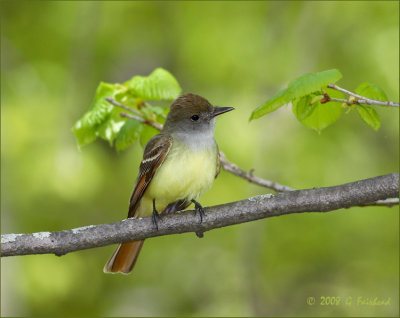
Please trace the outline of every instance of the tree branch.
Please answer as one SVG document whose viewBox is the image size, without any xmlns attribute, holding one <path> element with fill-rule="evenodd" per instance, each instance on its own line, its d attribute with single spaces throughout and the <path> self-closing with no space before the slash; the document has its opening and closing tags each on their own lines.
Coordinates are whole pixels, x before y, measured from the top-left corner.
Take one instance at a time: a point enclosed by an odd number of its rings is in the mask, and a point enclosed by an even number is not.
<svg viewBox="0 0 400 318">
<path fill-rule="evenodd" d="M 220 156 L 221 165 L 225 171 L 227 171 L 235 175 L 247 180 L 251 183 L 271 189 L 278 192 L 293 191 L 296 189 L 283 185 L 279 184 L 279 183 L 263 179 L 253 175 L 253 169 L 247 172 L 236 165 L 228 161 L 225 156 L 221 151 Z"/>
<path fill-rule="evenodd" d="M 330 101 L 334 101 L 343 102 L 349 104 L 358 104 L 377 105 L 382 106 L 399 107 L 399 104 L 391 101 L 385 101 L 387 102 L 370 99 L 366 97 L 357 94 L 349 91 L 338 86 L 334 84 L 329 84 L 328 87 L 342 92 L 346 94 L 347 95 L 354 97 L 358 99 L 352 100 L 345 100 L 332 98 L 328 97 Z"/>
<path fill-rule="evenodd" d="M 43 232 L 28 234 L 6 234 L 1 236 L 1 257 L 34 254 L 50 254 L 63 255 L 70 252 L 103 246 L 111 244 L 166 235 L 190 232 L 205 232 L 213 229 L 260 219 L 294 213 L 313 212 L 326 212 L 365 204 L 390 198 L 397 198 L 399 193 L 399 172 L 337 186 L 285 192 L 258 196 L 244 200 L 216 206 L 205 208 L 205 217 L 200 225 L 198 217 L 193 210 L 163 215 L 158 222 L 159 231 L 154 228 L 151 217 L 135 219 L 127 219 L 123 221 L 110 224 L 92 225 L 75 229 L 56 232 Z"/>
<path fill-rule="evenodd" d="M 134 109 L 119 102 L 109 97 L 106 97 L 105 100 L 113 105 L 117 107 L 122 108 L 142 118 L 143 114 L 135 109 Z"/>
<path fill-rule="evenodd" d="M 373 202 L 365 204 L 361 204 L 358 206 L 383 206 L 390 207 L 394 206 L 399 205 L 399 198 L 388 198 L 390 199 L 380 200 Z"/>
<path fill-rule="evenodd" d="M 120 116 L 128 118 L 135 120 L 136 120 L 142 123 L 150 126 L 160 131 L 161 129 L 162 131 L 163 126 L 162 124 L 145 119 L 144 118 L 129 114 L 125 113 L 126 112 L 122 112 L 121 111 Z"/>
<path fill-rule="evenodd" d="M 105 100 L 115 106 L 126 110 L 132 113 L 133 115 L 122 112 L 120 114 L 121 117 L 124 117 L 129 118 L 150 126 L 160 131 L 163 127 L 163 125 L 157 122 L 144 118 L 142 113 L 132 108 L 120 103 L 117 101 L 111 98 L 107 97 Z"/>
</svg>

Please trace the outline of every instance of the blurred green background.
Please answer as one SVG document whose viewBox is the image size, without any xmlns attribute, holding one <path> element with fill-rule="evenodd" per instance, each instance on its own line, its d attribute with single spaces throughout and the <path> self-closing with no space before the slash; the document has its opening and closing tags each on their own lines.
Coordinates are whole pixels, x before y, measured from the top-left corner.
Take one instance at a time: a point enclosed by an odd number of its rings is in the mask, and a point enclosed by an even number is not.
<svg viewBox="0 0 400 318">
<path fill-rule="evenodd" d="M 118 155 L 106 142 L 99 141 L 78 150 L 71 128 L 89 106 L 99 81 L 122 82 L 134 75 L 147 75 L 157 67 L 163 67 L 175 75 L 185 92 L 198 93 L 218 106 L 234 106 L 237 110 L 217 120 L 216 137 L 220 147 L 230 160 L 262 177 L 298 188 L 329 186 L 398 171 L 399 118 L 397 109 L 377 108 L 383 125 L 377 133 L 364 124 L 354 111 L 346 115 L 319 135 L 298 123 L 288 107 L 248 124 L 250 113 L 294 78 L 305 73 L 337 68 L 344 76 L 339 85 L 351 90 L 363 82 L 372 82 L 385 90 L 390 100 L 399 101 L 399 2 L 249 2 L 91 2 L 2 1 L 1 60 L 2 75 L 1 88 L 1 233 L 54 231 L 94 224 L 114 222 L 125 218 L 142 151 L 138 143 Z M 115 246 L 75 252 L 62 257 L 47 255 L 2 258 L 2 316 L 9 316 L 264 316 L 398 316 L 399 260 L 398 208 L 366 207 L 321 214 L 315 213 L 284 216 L 210 231 L 200 240 L 193 233 L 148 239 L 131 276 L 105 275 L 101 270 Z M 269 192 L 223 171 L 211 190 L 199 201 L 206 206 L 229 202 Z M 320 296 L 352 297 L 353 305 L 319 306 Z M 392 299 L 389 306 L 356 306 L 357 297 Z M 305 301 L 310 296 L 316 297 L 318 303 L 310 307 Z"/>
</svg>

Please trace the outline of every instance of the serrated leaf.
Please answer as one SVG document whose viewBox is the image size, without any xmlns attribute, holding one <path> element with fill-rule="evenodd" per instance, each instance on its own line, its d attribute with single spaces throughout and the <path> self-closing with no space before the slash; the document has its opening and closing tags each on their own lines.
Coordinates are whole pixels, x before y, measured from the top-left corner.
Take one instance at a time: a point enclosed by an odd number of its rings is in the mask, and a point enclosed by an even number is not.
<svg viewBox="0 0 400 318">
<path fill-rule="evenodd" d="M 304 104 L 297 103 L 293 105 L 292 110 L 296 117 L 301 123 L 307 127 L 315 130 L 319 132 L 330 125 L 334 123 L 341 115 L 342 111 L 342 107 L 341 103 L 335 102 L 329 102 L 321 104 L 320 101 L 316 101 L 316 102 L 308 106 L 309 108 L 307 111 L 306 105 L 307 101 L 311 102 L 313 95 L 308 95 L 310 96 L 305 97 L 303 102 Z M 340 92 L 327 88 L 326 91 L 330 97 L 340 98 L 342 96 Z M 301 109 L 303 106 L 304 110 Z"/>
<path fill-rule="evenodd" d="M 343 75 L 336 69 L 332 69 L 320 72 L 314 74 L 310 73 L 305 74 L 292 81 L 288 86 L 287 93 L 287 99 L 291 100 L 302 97 L 320 90 L 325 87 L 330 83 L 334 83 L 340 79 Z"/>
<path fill-rule="evenodd" d="M 380 87 L 374 84 L 368 83 L 362 83 L 356 88 L 355 93 L 364 97 L 376 100 L 383 101 L 388 101 L 387 95 L 386 94 Z"/>
<path fill-rule="evenodd" d="M 114 140 L 118 135 L 121 128 L 127 120 L 126 118 L 120 116 L 121 111 L 118 107 L 113 107 L 113 108 L 106 118 L 104 119 L 103 123 L 96 128 L 97 136 L 109 142 L 110 146 L 112 146 Z"/>
<path fill-rule="evenodd" d="M 285 96 L 286 92 L 286 89 L 285 89 L 272 97 L 268 100 L 261 106 L 257 108 L 253 111 L 249 120 L 251 121 L 251 120 L 259 118 L 278 109 L 279 108 L 288 103 Z"/>
<path fill-rule="evenodd" d="M 82 119 L 81 119 L 74 125 L 73 130 L 77 140 L 78 146 L 81 147 L 90 143 L 96 140 L 97 136 L 96 133 L 92 127 L 84 126 L 86 125 L 82 124 Z"/>
<path fill-rule="evenodd" d="M 126 83 L 133 92 L 135 96 L 141 97 L 146 100 L 171 100 L 175 99 L 180 95 L 182 90 L 177 81 L 172 74 L 165 70 L 161 68 L 156 68 L 150 75 L 146 77 L 140 76 L 135 76 L 130 80 Z"/>
<path fill-rule="evenodd" d="M 359 115 L 364 122 L 375 130 L 377 131 L 380 127 L 381 125 L 381 121 L 379 116 L 376 111 L 372 107 L 363 105 L 358 105 L 357 107 L 357 111 Z"/>
<path fill-rule="evenodd" d="M 127 120 L 121 128 L 117 137 L 115 140 L 115 146 L 117 151 L 120 151 L 125 149 L 131 145 L 136 141 L 138 140 L 140 136 L 143 129 L 143 124 L 137 121 L 133 120 Z"/>
<path fill-rule="evenodd" d="M 99 134 L 97 130 L 104 122 L 113 110 L 113 106 L 108 103 L 105 99 L 105 97 L 110 97 L 114 94 L 116 89 L 115 85 L 101 82 L 97 88 L 94 100 L 88 112 L 85 113 L 82 118 L 77 121 L 74 126 L 73 130 L 77 138 L 78 143 L 79 147 L 85 145 L 95 140 Z"/>
</svg>

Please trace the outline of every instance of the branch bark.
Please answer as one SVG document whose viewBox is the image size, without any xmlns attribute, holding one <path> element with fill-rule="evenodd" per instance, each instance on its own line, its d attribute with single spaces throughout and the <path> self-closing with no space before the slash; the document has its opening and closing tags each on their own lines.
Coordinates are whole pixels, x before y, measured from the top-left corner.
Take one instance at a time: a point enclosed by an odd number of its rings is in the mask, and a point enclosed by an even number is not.
<svg viewBox="0 0 400 318">
<path fill-rule="evenodd" d="M 383 206 L 390 207 L 394 206 L 399 205 L 399 198 L 388 198 L 390 199 L 380 200 L 366 204 L 362 204 L 358 206 Z"/>
<path fill-rule="evenodd" d="M 56 232 L 43 232 L 28 234 L 6 234 L 1 236 L 1 257 L 34 254 L 48 254 L 63 255 L 70 252 L 103 246 L 111 244 L 159 236 L 191 232 L 205 232 L 213 229 L 260 219 L 294 213 L 313 212 L 326 212 L 370 203 L 391 198 L 397 198 L 399 194 L 399 172 L 337 186 L 285 192 L 258 196 L 244 200 L 206 208 L 203 223 L 199 224 L 199 218 L 195 215 L 193 210 L 164 215 L 160 219 L 158 223 L 159 230 L 155 230 L 150 217 L 139 219 L 127 219 L 120 222 L 110 224 L 92 225 L 75 229 Z"/>
</svg>

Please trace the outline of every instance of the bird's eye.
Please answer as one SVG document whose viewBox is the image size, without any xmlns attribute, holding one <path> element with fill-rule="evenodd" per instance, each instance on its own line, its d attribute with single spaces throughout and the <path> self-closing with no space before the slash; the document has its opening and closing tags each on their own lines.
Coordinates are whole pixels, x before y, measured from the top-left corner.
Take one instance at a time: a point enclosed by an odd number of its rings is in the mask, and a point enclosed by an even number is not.
<svg viewBox="0 0 400 318">
<path fill-rule="evenodd" d="M 196 121 L 200 118 L 199 117 L 198 115 L 195 115 L 191 116 L 191 118 L 192 121 Z"/>
</svg>

